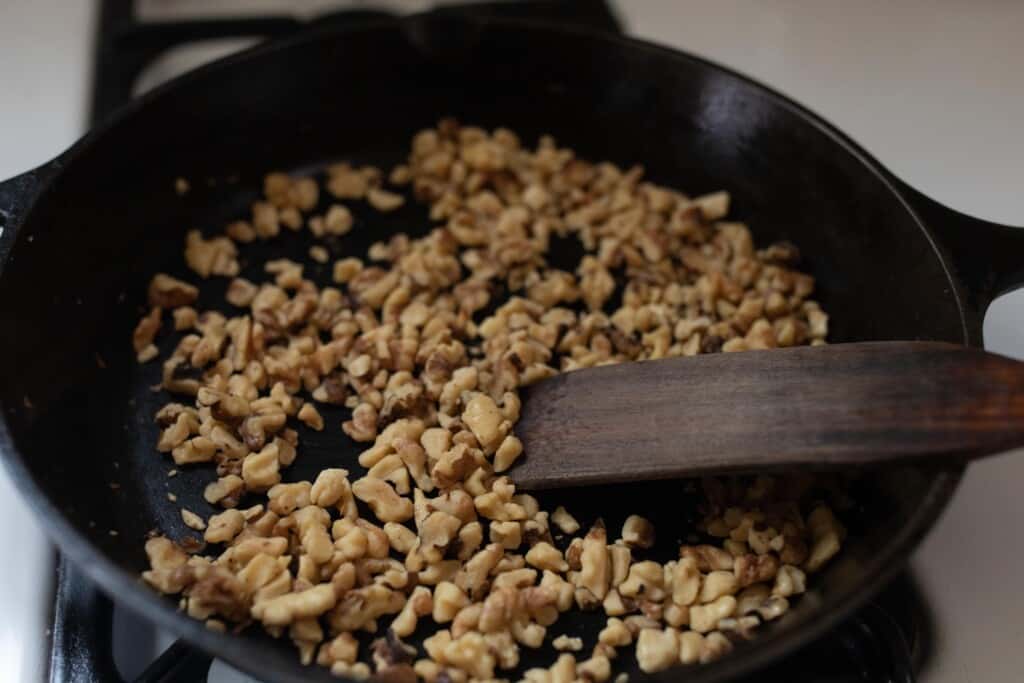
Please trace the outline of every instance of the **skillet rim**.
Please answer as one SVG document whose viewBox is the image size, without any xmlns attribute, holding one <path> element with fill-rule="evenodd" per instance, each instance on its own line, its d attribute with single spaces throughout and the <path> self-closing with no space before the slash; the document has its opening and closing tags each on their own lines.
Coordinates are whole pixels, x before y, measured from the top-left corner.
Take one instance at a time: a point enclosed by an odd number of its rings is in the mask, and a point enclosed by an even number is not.
<svg viewBox="0 0 1024 683">
<path fill-rule="evenodd" d="M 108 595 L 147 619 L 180 635 L 193 645 L 245 671 L 285 681 L 340 680 L 323 668 L 286 664 L 280 657 L 250 643 L 245 637 L 211 631 L 204 624 L 175 609 L 167 599 L 143 584 L 142 579 L 114 562 L 71 523 L 33 477 L 13 443 L 4 406 L 0 402 L 0 456 L 22 496 L 53 542 Z M 801 619 L 743 645 L 737 654 L 699 667 L 676 667 L 648 676 L 652 680 L 675 680 L 685 670 L 687 680 L 696 683 L 726 680 L 761 668 L 822 636 L 874 596 L 903 566 L 946 508 L 963 475 L 965 466 L 934 469 L 930 485 L 915 513 L 864 567 L 861 584 L 822 595 L 821 604 Z M 867 151 L 819 115 L 780 92 L 744 74 L 691 53 L 625 35 L 611 34 L 587 27 L 561 26 L 538 20 L 481 18 L 471 20 L 482 32 L 492 27 L 511 28 L 603 41 L 618 48 L 649 52 L 671 59 L 690 62 L 731 77 L 769 97 L 771 101 L 822 133 L 855 159 L 866 173 L 873 174 L 903 207 L 928 242 L 949 283 L 960 318 L 964 345 L 978 345 L 981 339 L 980 329 L 972 330 L 965 313 L 963 284 L 953 275 L 947 255 L 933 233 L 894 183 L 895 177 Z M 53 160 L 39 167 L 39 189 L 26 205 L 16 231 L 30 221 L 34 207 L 45 200 L 62 170 L 111 131 L 172 91 L 222 72 L 245 67 L 248 62 L 316 42 L 332 40 L 353 32 L 387 29 L 405 31 L 427 14 L 369 20 L 357 26 L 319 26 L 265 42 L 209 63 L 171 80 L 124 105 Z M 10 253 L 0 263 L 1 277 Z"/>
</svg>

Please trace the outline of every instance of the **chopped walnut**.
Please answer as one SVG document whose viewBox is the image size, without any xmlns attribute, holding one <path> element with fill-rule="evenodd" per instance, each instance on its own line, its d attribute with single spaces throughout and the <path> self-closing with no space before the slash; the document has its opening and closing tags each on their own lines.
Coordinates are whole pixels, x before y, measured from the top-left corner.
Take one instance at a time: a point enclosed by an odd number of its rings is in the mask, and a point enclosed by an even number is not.
<svg viewBox="0 0 1024 683">
<path fill-rule="evenodd" d="M 679 633 L 675 629 L 669 628 L 662 630 L 651 628 L 643 628 L 637 637 L 636 656 L 640 669 L 646 673 L 653 673 L 663 670 L 676 663 L 679 658 Z"/>
<path fill-rule="evenodd" d="M 195 530 L 202 531 L 207 528 L 206 522 L 197 514 L 185 508 L 181 508 L 181 518 L 185 525 Z"/>
<path fill-rule="evenodd" d="M 378 188 L 373 188 L 368 191 L 367 196 L 367 201 L 376 209 L 383 212 L 389 212 L 395 210 L 403 205 L 405 200 L 401 195 Z"/>
<path fill-rule="evenodd" d="M 312 403 L 305 403 L 300 409 L 297 414 L 298 419 L 311 428 L 317 431 L 322 431 L 324 427 L 324 421 L 318 410 Z"/>
<path fill-rule="evenodd" d="M 288 635 L 304 663 L 315 661 L 341 677 L 455 683 L 494 678 L 519 665 L 521 648 L 540 648 L 560 615 L 575 608 L 601 610 L 609 617 L 589 660 L 563 653 L 550 667 L 527 670 L 526 681 L 610 681 L 617 648 L 632 645 L 644 672 L 715 659 L 780 615 L 840 549 L 846 531 L 804 477 L 702 481 L 702 516 L 693 532 L 712 541 L 679 547 L 678 559 L 662 563 L 645 556 L 656 540 L 652 522 L 631 513 L 612 544 L 600 519 L 581 537 L 579 523 L 561 506 L 549 514 L 535 497 L 515 490 L 515 462 L 525 454 L 515 429 L 523 407 L 518 390 L 560 372 L 612 363 L 827 342 L 828 315 L 812 297 L 815 279 L 794 269 L 800 256 L 791 244 L 756 246 L 746 225 L 726 220 L 731 198 L 724 191 L 693 198 L 643 180 L 643 169 L 588 162 L 548 137 L 529 147 L 506 128 L 490 132 L 448 119 L 414 137 L 408 158 L 387 176 L 427 208 L 433 229 L 381 236 L 366 252 L 334 261 L 327 284 L 324 269 L 279 257 L 257 264 L 240 246 L 307 227 L 323 243 L 304 246 L 313 263 L 326 264 L 356 223 L 348 207 L 335 202 L 315 216 L 322 189 L 314 177 L 271 172 L 264 179 L 262 196 L 220 236 L 186 235 L 185 263 L 201 277 L 228 276 L 224 302 L 208 301 L 197 287 L 160 272 L 149 282 L 150 311 L 132 337 L 140 361 L 160 355 L 154 342 L 163 310 L 171 310 L 178 339 L 163 366 L 161 387 L 180 397 L 157 413 L 157 451 L 209 472 L 203 498 L 218 511 L 181 512 L 184 523 L 204 532 L 177 545 L 159 535 L 147 542 L 147 582 L 161 592 L 181 596 L 185 612 L 220 630 L 255 620 L 274 636 Z M 323 467 L 310 482 L 288 479 L 285 471 L 304 451 L 297 423 L 366 444 L 353 471 Z M 364 200 L 380 212 L 399 209 L 406 197 L 383 188 L 385 174 L 373 166 L 329 165 L 324 190 L 339 201 Z M 555 238 L 576 240 L 584 251 L 577 264 L 549 265 Z M 424 627 L 424 619 L 451 626 L 424 640 L 424 660 L 400 641 Z M 353 632 L 386 630 L 361 660 Z M 554 648 L 579 651 L 580 640 L 560 635 Z M 242 496 L 260 498 L 240 510 Z"/>
<path fill-rule="evenodd" d="M 556 650 L 565 651 L 577 652 L 583 649 L 583 642 L 581 638 L 577 637 L 571 637 L 563 634 L 557 637 L 553 640 L 552 645 Z"/>
<path fill-rule="evenodd" d="M 330 255 L 326 248 L 320 245 L 315 245 L 309 248 L 309 257 L 314 261 L 321 264 L 327 263 L 330 259 Z"/>
<path fill-rule="evenodd" d="M 213 238 L 209 240 L 204 239 L 198 230 L 192 230 L 187 235 L 185 253 L 185 259 L 188 266 L 199 275 L 204 278 L 214 275 L 232 277 L 238 274 L 240 268 L 237 259 L 237 248 L 230 239 L 222 237 Z"/>
<path fill-rule="evenodd" d="M 637 515 L 630 515 L 624 523 L 621 536 L 624 542 L 629 546 L 635 548 L 641 548 L 645 549 L 653 546 L 655 541 L 655 532 L 653 524 L 649 521 Z"/>
<path fill-rule="evenodd" d="M 254 300 L 259 290 L 257 286 L 248 280 L 241 278 L 234 278 L 229 284 L 225 296 L 226 300 L 233 305 L 239 307 L 248 307 Z"/>
<path fill-rule="evenodd" d="M 559 529 L 562 533 L 569 534 L 575 533 L 580 529 L 580 525 L 572 515 L 568 513 L 564 507 L 558 506 L 551 516 L 551 520 Z"/>
<path fill-rule="evenodd" d="M 132 341 L 138 362 L 143 363 L 156 357 L 159 352 L 153 343 L 160 326 L 160 321 L 162 309 L 157 306 L 152 308 L 150 312 L 139 321 L 133 333 Z"/>
<path fill-rule="evenodd" d="M 151 280 L 148 292 L 148 300 L 151 307 L 157 307 L 172 309 L 191 304 L 198 298 L 199 291 L 195 286 L 159 272 Z"/>
</svg>

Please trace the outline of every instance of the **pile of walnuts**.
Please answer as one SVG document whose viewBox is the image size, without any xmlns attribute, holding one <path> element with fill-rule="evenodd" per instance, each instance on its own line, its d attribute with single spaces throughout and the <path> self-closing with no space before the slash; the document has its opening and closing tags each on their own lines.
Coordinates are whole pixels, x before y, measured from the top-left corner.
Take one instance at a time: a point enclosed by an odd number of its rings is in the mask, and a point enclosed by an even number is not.
<svg viewBox="0 0 1024 683">
<path fill-rule="evenodd" d="M 159 447 L 179 467 L 204 463 L 217 469 L 204 498 L 222 511 L 207 517 L 182 508 L 183 521 L 205 540 L 153 537 L 145 544 L 151 567 L 143 578 L 161 593 L 180 595 L 183 610 L 217 630 L 259 622 L 268 632 L 294 640 L 304 663 L 314 662 L 356 679 L 380 672 L 409 681 L 495 680 L 518 668 L 521 647 L 538 648 L 547 638 L 560 653 L 550 668 L 525 671 L 530 682 L 608 681 L 619 648 L 634 645 L 643 672 L 713 659 L 787 609 L 789 599 L 805 590 L 807 576 L 837 554 L 845 531 L 826 505 L 800 506 L 801 484 L 762 477 L 726 497 L 718 480 L 706 481 L 708 513 L 699 531 L 714 543 L 681 546 L 676 559 L 665 564 L 643 559 L 656 534 L 650 521 L 635 515 L 613 531 L 599 520 L 585 531 L 564 507 L 549 512 L 515 486 L 513 465 L 524 451 L 514 429 L 520 413 L 519 388 L 563 371 L 625 361 L 825 343 L 828 317 L 811 298 L 814 279 L 794 269 L 799 252 L 787 243 L 757 249 L 745 224 L 725 221 L 730 197 L 722 192 L 693 198 L 643 180 L 642 169 L 586 162 L 547 136 L 530 150 L 509 130 L 486 131 L 445 120 L 415 136 L 407 162 L 386 174 L 372 166 L 330 165 L 323 181 L 270 173 L 248 219 L 232 222 L 219 237 L 188 233 L 184 260 L 199 278 L 231 278 L 226 293 L 229 315 L 200 308 L 196 286 L 161 273 L 151 279 L 149 309 L 132 336 L 140 363 L 159 356 L 154 340 L 166 318 L 183 337 L 163 364 L 162 388 L 180 398 L 158 411 Z M 281 239 L 307 229 L 315 242 L 352 231 L 355 201 L 386 213 L 402 206 L 408 195 L 427 205 L 436 227 L 421 239 L 399 234 L 333 264 L 331 284 L 307 280 L 302 262 L 268 260 L 262 283 L 240 278 L 239 254 L 248 242 Z M 315 430 L 338 429 L 366 446 L 355 469 L 325 468 L 313 481 L 283 482 L 282 473 L 300 452 L 295 420 Z M 579 638 L 549 635 L 563 611 L 603 609 L 609 619 L 589 653 Z M 584 254 L 571 271 L 548 264 L 552 240 L 578 239 Z M 318 405 L 351 408 L 344 424 L 326 424 Z M 382 632 L 368 652 L 360 653 L 354 631 Z M 434 628 L 420 651 L 402 641 L 418 629 Z M 329 252 L 318 242 L 308 251 L 312 262 L 327 262 Z"/>
</svg>

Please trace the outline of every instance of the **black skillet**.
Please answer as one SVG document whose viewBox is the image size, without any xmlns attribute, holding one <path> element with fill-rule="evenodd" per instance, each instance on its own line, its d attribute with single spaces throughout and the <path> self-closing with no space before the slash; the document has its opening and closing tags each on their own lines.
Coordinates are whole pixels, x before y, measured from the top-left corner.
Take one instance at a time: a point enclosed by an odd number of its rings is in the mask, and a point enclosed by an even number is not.
<svg viewBox="0 0 1024 683">
<path fill-rule="evenodd" d="M 149 388 L 158 381 L 159 363 L 137 366 L 130 353 L 129 334 L 142 306 L 147 275 L 159 268 L 180 275 L 184 230 L 195 227 L 213 231 L 242 212 L 269 169 L 307 169 L 340 157 L 387 166 L 400 160 L 412 133 L 448 114 L 482 126 L 510 125 L 530 143 L 547 131 L 588 158 L 644 164 L 651 179 L 695 193 L 727 188 L 734 194 L 734 216 L 750 222 L 760 244 L 784 238 L 799 245 L 832 320 L 832 340 L 931 339 L 980 346 L 982 313 L 996 295 L 1024 281 L 1024 233 L 957 214 L 904 185 L 840 132 L 798 105 L 757 83 L 699 58 L 625 38 L 527 23 L 470 21 L 428 15 L 349 30 L 327 29 L 262 46 L 187 75 L 134 102 L 55 160 L 0 185 L 0 402 L 0 447 L 11 475 L 62 550 L 114 598 L 214 655 L 270 681 L 334 680 L 325 671 L 300 667 L 292 646 L 252 632 L 236 635 L 211 632 L 139 583 L 145 534 L 155 528 L 177 537 L 187 535 L 177 508 L 209 512 L 199 493 L 211 472 L 192 468 L 168 480 L 169 461 L 156 453 L 152 412 L 167 398 Z M 865 476 L 857 506 L 845 514 L 852 532 L 843 552 L 785 618 L 723 661 L 685 672 L 688 681 L 724 680 L 760 667 L 821 635 L 870 597 L 901 566 L 947 504 L 963 471 L 904 467 Z M 688 534 L 688 499 L 677 483 L 561 493 L 560 500 L 589 520 L 601 513 L 611 526 L 635 510 L 654 516 L 668 544 Z M 358 448 L 333 427 L 322 434 L 302 432 L 303 449 L 288 478 L 307 478 L 325 465 L 353 463 Z M 396 230 L 423 230 L 427 220 L 422 207 L 411 206 L 382 220 L 360 212 L 357 228 L 335 251 L 349 254 Z M 550 633 L 582 633 L 592 643 L 599 619 L 567 615 Z M 305 261 L 307 242 L 288 235 L 271 248 Z M 246 250 L 254 274 L 270 248 Z M 189 178 L 193 191 L 180 198 L 173 189 L 176 177 Z M 203 285 L 219 300 L 224 281 Z M 664 681 L 683 676 L 673 669 L 656 677 Z M 627 655 L 616 664 L 636 667 Z M 175 342 L 165 334 L 163 351 Z"/>
</svg>

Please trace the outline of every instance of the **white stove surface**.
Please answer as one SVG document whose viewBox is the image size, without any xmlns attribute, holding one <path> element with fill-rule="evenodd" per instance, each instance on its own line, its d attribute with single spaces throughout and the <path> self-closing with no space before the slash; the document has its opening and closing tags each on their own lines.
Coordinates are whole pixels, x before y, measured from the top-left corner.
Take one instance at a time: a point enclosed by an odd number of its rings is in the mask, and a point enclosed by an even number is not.
<svg viewBox="0 0 1024 683">
<path fill-rule="evenodd" d="M 813 109 L 844 130 L 911 185 L 958 210 L 1009 225 L 1024 225 L 1024 138 L 1019 127 L 1024 118 L 1024 44 L 1024 3 L 1001 0 L 906 0 L 901 3 L 774 0 L 756 3 L 736 0 L 619 0 L 618 8 L 631 34 L 694 52 L 758 78 Z M 973 465 L 949 510 L 915 555 L 913 566 L 937 619 L 935 654 L 922 678 L 925 683 L 1017 682 L 1024 659 L 1024 619 L 1020 615 L 1024 555 L 1016 525 L 1024 516 L 1024 458 L 1019 454 Z M 91 2 L 56 0 L 3 0 L 0 13 L 0 179 L 25 170 L 54 156 L 79 136 L 85 126 L 94 15 Z M 0 566 L 0 657 L 9 682 L 30 683 L 45 678 L 45 631 L 52 598 L 52 550 L 6 476 L 0 472 L 0 547 L 10 550 Z M 286 0 L 141 0 L 142 15 L 150 20 L 170 19 L 190 14 L 265 13 L 295 6 Z M 985 319 L 986 348 L 1024 359 L 1024 291 L 996 300 Z M 207 45 L 201 55 L 180 52 L 166 56 L 146 77 L 144 88 L 186 66 L 239 46 Z M 341 0 L 310 0 L 302 5 L 302 14 L 360 4 Z M 429 6 L 429 0 L 395 0 L 375 4 L 412 11 Z M 211 682 L 249 680 L 219 664 Z M 120 633 L 131 632 L 129 615 L 117 616 Z M 143 665 L 140 660 L 126 662 L 126 668 Z M 132 650 L 120 637 L 121 649 Z"/>
</svg>

